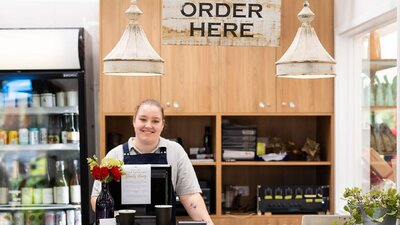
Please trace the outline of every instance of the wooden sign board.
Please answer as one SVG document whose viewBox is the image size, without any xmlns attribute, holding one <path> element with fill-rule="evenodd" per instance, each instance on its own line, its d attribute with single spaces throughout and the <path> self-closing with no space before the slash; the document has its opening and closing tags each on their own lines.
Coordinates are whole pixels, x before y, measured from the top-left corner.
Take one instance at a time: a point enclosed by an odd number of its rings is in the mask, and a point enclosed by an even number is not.
<svg viewBox="0 0 400 225">
<path fill-rule="evenodd" d="M 162 44 L 170 45 L 212 45 L 235 46 L 268 46 L 279 47 L 281 24 L 281 0 L 221 0 L 217 1 L 213 0 L 163 0 L 162 25 Z"/>
</svg>

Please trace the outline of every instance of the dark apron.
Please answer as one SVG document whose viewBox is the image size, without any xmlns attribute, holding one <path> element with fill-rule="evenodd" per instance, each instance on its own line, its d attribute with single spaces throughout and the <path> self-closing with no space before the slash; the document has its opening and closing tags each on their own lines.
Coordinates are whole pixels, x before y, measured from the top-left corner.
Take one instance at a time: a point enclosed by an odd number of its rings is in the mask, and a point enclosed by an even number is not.
<svg viewBox="0 0 400 225">
<path fill-rule="evenodd" d="M 124 154 L 124 164 L 168 164 L 167 159 L 167 153 L 165 147 L 160 147 L 159 153 L 140 154 L 132 155 L 130 153 L 128 142 L 126 142 L 122 145 Z M 110 187 L 110 191 L 113 195 L 114 200 L 115 204 L 114 209 L 117 210 L 124 208 L 121 204 L 121 186 L 120 182 L 116 182 L 112 181 L 109 186 Z M 173 190 L 172 202 L 173 210 L 172 208 L 171 224 L 175 224 L 176 222 L 175 218 L 176 196 Z"/>
</svg>

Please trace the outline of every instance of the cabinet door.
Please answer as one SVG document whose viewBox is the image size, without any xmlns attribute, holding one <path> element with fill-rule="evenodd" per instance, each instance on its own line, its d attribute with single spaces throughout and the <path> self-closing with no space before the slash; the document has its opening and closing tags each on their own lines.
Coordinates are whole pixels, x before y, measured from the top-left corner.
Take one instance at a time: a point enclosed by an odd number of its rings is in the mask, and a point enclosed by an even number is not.
<svg viewBox="0 0 400 225">
<path fill-rule="evenodd" d="M 166 112 L 174 113 L 178 112 L 193 113 L 204 113 L 217 112 L 218 106 L 218 95 L 217 76 L 214 72 L 218 66 L 217 63 L 218 55 L 216 51 L 217 47 L 209 46 L 184 46 L 162 45 L 162 56 L 166 62 L 164 67 L 165 73 L 161 80 L 161 98 Z"/>
<path fill-rule="evenodd" d="M 260 112 L 273 112 L 276 110 L 275 97 L 275 67 L 274 63 L 276 54 L 274 48 L 264 47 L 245 47 L 220 47 L 219 52 L 219 67 L 220 109 L 221 112 L 249 113 Z"/>
<path fill-rule="evenodd" d="M 277 81 L 277 112 L 333 112 L 333 101 L 334 79 L 304 80 L 280 78 Z M 311 9 L 316 15 L 312 25 L 316 32 L 321 43 L 331 56 L 334 56 L 333 25 L 333 0 L 326 0 L 323 5 L 318 1 L 312 0 L 310 4 Z M 297 15 L 303 7 L 303 1 L 282 0 L 281 42 L 281 46 L 277 50 L 277 60 L 282 56 L 289 47 L 293 40 L 297 30 L 301 25 L 298 20 Z"/>
<path fill-rule="evenodd" d="M 102 107 L 103 113 L 129 113 L 134 111 L 137 104 L 144 99 L 151 98 L 160 100 L 160 77 L 142 77 L 108 76 L 102 74 L 103 66 L 101 62 L 100 73 L 100 88 Z M 119 40 L 123 33 L 128 20 L 124 12 L 128 9 L 131 1 L 110 0 L 101 2 L 101 46 L 100 61 L 109 53 Z M 139 21 L 143 28 L 149 41 L 155 50 L 160 53 L 160 48 L 161 16 L 159 12 L 161 9 L 161 5 L 160 1 L 154 0 L 149 1 L 138 1 L 138 7 L 144 12 Z M 154 27 L 160 27 L 160 29 L 154 29 Z"/>
<path fill-rule="evenodd" d="M 277 80 L 277 111 L 280 112 L 333 112 L 333 106 L 334 82 L 333 78 L 329 79 L 316 79 L 310 80 L 279 78 Z"/>
</svg>

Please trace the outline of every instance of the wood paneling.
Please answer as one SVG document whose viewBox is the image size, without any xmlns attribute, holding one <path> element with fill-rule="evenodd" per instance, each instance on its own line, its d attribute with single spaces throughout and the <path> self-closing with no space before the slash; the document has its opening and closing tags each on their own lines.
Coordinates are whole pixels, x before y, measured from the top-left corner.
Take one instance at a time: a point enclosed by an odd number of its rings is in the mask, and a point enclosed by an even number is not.
<svg viewBox="0 0 400 225">
<path fill-rule="evenodd" d="M 303 80 L 293 79 L 277 78 L 277 112 L 333 112 L 334 79 Z M 334 52 L 333 31 L 333 0 L 326 0 L 322 1 L 314 0 L 310 0 L 310 8 L 316 15 L 312 24 L 322 44 L 332 57 Z M 288 48 L 292 42 L 298 29 L 301 25 L 296 16 L 302 8 L 303 1 L 282 0 L 281 46 L 277 50 L 277 60 L 281 57 Z M 291 101 L 294 105 L 290 104 Z"/>
<path fill-rule="evenodd" d="M 239 113 L 260 112 L 275 112 L 276 108 L 275 99 L 275 68 L 274 64 L 275 56 L 275 48 L 267 47 L 220 47 L 219 50 L 219 85 L 220 95 L 219 99 L 220 105 L 220 112 L 235 112 Z"/>
<path fill-rule="evenodd" d="M 166 62 L 164 67 L 165 73 L 161 81 L 161 99 L 167 113 L 177 113 L 181 112 L 190 113 L 206 113 L 217 112 L 218 108 L 218 74 L 216 74 L 216 68 L 218 68 L 218 56 L 217 47 L 207 46 L 180 46 L 164 45 L 162 48 L 162 56 Z"/>
<path fill-rule="evenodd" d="M 160 77 L 130 77 L 108 76 L 101 74 L 101 105 L 103 113 L 129 113 L 134 111 L 136 105 L 141 101 L 148 98 L 152 98 L 160 100 Z M 101 60 L 107 55 L 120 39 L 128 21 L 124 13 L 130 5 L 130 1 L 126 0 L 101 0 L 101 28 L 100 32 Z M 160 37 L 161 27 L 161 2 L 157 0 L 138 1 L 138 5 L 144 13 L 139 20 L 145 31 L 148 39 L 156 51 L 160 53 L 161 47 Z M 100 63 L 101 67 L 102 72 L 102 63 Z"/>
</svg>

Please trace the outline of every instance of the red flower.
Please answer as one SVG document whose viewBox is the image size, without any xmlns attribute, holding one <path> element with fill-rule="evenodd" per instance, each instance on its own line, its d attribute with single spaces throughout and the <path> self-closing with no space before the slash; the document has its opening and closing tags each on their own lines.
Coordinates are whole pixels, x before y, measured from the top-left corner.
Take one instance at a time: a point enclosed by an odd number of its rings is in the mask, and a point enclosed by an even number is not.
<svg viewBox="0 0 400 225">
<path fill-rule="evenodd" d="M 121 177 L 121 173 L 118 167 L 117 166 L 113 166 L 110 170 L 110 172 L 111 176 L 115 179 L 114 180 L 119 182 Z"/>
<path fill-rule="evenodd" d="M 100 167 L 96 165 L 96 167 L 95 165 L 91 171 L 92 176 L 97 180 L 102 180 L 102 175 Z"/>
<path fill-rule="evenodd" d="M 102 167 L 100 168 L 101 172 L 101 180 L 103 180 L 109 175 L 108 168 L 106 167 Z"/>
</svg>

